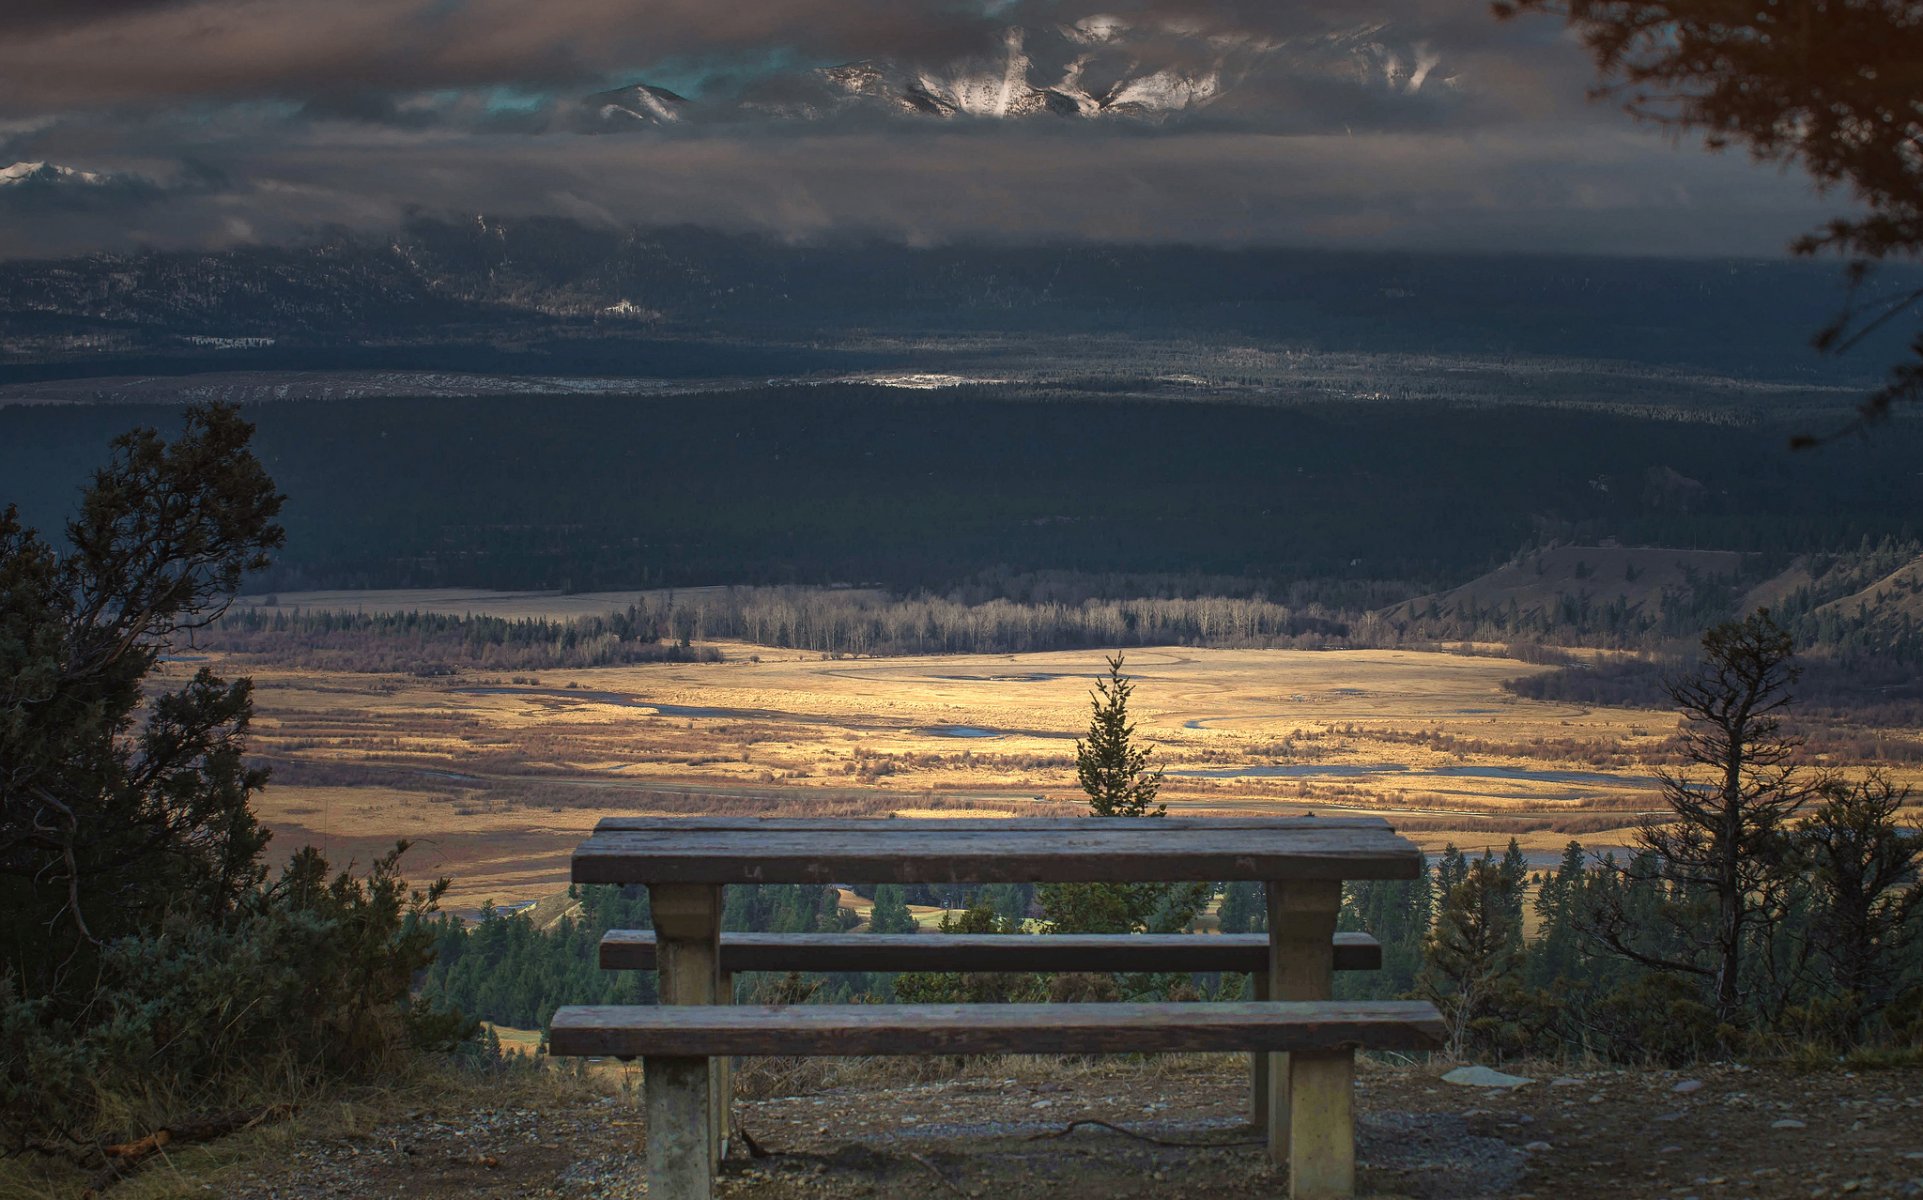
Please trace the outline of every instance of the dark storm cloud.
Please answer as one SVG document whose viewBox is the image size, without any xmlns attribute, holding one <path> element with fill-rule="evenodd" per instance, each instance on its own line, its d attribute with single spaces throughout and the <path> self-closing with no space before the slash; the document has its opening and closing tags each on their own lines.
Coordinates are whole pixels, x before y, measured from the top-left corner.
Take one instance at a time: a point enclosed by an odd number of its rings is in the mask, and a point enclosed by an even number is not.
<svg viewBox="0 0 1923 1200">
<path fill-rule="evenodd" d="M 993 44 L 999 26 L 974 6 L 905 3 L 900 0 L 766 0 L 748 5 L 698 0 L 333 0 L 196 0 L 172 5 L 115 5 L 100 18 L 30 26 L 0 40 L 0 110 L 15 113 L 213 98 L 301 97 L 368 89 L 416 90 L 521 83 L 578 83 L 676 58 L 739 55 L 777 47 L 830 60 L 884 54 L 934 58 L 981 50 Z"/>
<path fill-rule="evenodd" d="M 853 231 L 924 244 L 963 239 L 1079 238 L 1481 250 L 1554 249 L 1635 254 L 1766 253 L 1818 214 L 1798 189 L 1763 186 L 1741 160 L 1677 152 L 1662 172 L 1648 170 L 1646 140 L 1625 130 L 1609 137 L 1570 127 L 1520 139 L 1470 141 L 1419 134 L 1281 136 L 1226 132 L 1173 137 L 1084 137 L 1066 129 L 933 129 L 911 139 L 890 131 L 680 138 L 419 135 L 393 129 L 256 147 L 227 166 L 236 184 L 218 193 L 151 204 L 114 227 L 121 244 L 205 245 L 284 239 L 329 226 L 389 229 L 412 207 L 436 213 L 552 214 L 609 226 L 693 223 L 807 239 Z M 101 229 L 0 221 L 0 255 L 85 249 Z"/>
<path fill-rule="evenodd" d="M 329 0 L 191 0 L 63 5 L 0 6 L 0 161 L 43 160 L 158 182 L 137 197 L 99 195 L 66 211 L 39 201 L 0 220 L 0 255 L 41 254 L 130 245 L 204 246 L 295 237 L 326 228 L 387 229 L 407 211 L 549 213 L 616 225 L 700 222 L 803 238 L 851 230 L 914 240 L 1059 237 L 1685 253 L 1772 252 L 1820 214 L 1802 182 L 1666 143 L 1581 98 L 1591 66 L 1552 22 L 1495 23 L 1482 0 L 1117 0 L 1021 0 L 1001 5 L 870 0 Z M 1227 71 L 1234 84 L 1208 106 L 1148 121 L 1037 116 L 1016 122 L 901 115 L 884 104 L 841 106 L 812 68 L 868 58 L 942 71 L 964 61 L 992 71 L 1010 23 L 1027 27 L 1031 51 L 1089 55 L 1090 71 Z M 584 95 L 637 80 L 698 87 L 684 126 L 607 136 Z M 826 119 L 806 124 L 769 115 L 804 108 Z"/>
<path fill-rule="evenodd" d="M 288 98 L 343 104 L 345 94 L 509 85 L 584 86 L 668 62 L 712 62 L 718 68 L 775 50 L 813 64 L 877 57 L 928 65 L 995 51 L 1007 24 L 1051 29 L 1116 16 L 1135 27 L 1130 50 L 1159 65 L 1198 65 L 1238 39 L 1245 45 L 1315 38 L 1380 23 L 1406 38 L 1436 38 L 1451 54 L 1515 40 L 1525 25 L 1498 25 L 1478 0 L 1380 0 L 1365 7 L 1339 0 L 1255 4 L 1200 0 L 1152 0 L 1115 4 L 1089 0 L 1028 0 L 987 12 L 981 4 L 912 2 L 905 0 L 760 0 L 751 4 L 690 0 L 407 0 L 116 0 L 105 4 L 26 0 L 27 8 L 0 18 L 0 112 L 15 114 L 213 99 Z"/>
<path fill-rule="evenodd" d="M 0 37 L 43 31 L 53 27 L 88 24 L 144 10 L 178 6 L 191 0 L 11 0 L 0 11 Z"/>
</svg>

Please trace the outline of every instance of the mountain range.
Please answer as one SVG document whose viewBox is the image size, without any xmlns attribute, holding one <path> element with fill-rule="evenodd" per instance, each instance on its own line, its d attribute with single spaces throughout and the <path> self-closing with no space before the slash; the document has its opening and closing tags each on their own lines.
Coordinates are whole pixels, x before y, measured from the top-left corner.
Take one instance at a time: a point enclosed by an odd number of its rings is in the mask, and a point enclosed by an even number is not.
<svg viewBox="0 0 1923 1200">
<path fill-rule="evenodd" d="M 1426 44 L 1398 39 L 1386 24 L 1370 24 L 1294 38 L 1208 33 L 1176 25 L 1132 23 L 1113 17 L 1092 17 L 1073 24 L 1037 28 L 1009 27 L 995 53 L 934 64 L 879 59 L 771 73 L 729 97 L 702 102 L 645 81 L 590 95 L 582 103 L 595 119 L 611 128 L 658 126 L 708 118 L 768 117 L 809 121 L 865 111 L 909 117 L 1009 119 L 1030 117 L 1158 119 L 1208 108 L 1258 107 L 1272 102 L 1280 85 L 1337 84 L 1402 96 L 1457 88 L 1460 77 Z"/>
</svg>

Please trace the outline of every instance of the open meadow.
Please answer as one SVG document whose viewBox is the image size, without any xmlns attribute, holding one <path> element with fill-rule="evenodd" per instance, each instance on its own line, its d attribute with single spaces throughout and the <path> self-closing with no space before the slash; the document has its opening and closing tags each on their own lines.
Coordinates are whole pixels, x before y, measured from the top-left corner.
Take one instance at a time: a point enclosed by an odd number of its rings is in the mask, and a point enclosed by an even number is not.
<svg viewBox="0 0 1923 1200">
<path fill-rule="evenodd" d="M 217 654 L 206 656 L 222 672 L 254 675 L 259 693 L 252 748 L 276 773 L 259 806 L 282 851 L 311 843 L 363 862 L 401 836 L 417 842 L 410 872 L 451 874 L 455 907 L 525 901 L 565 886 L 568 850 L 604 815 L 644 813 L 1002 815 L 1080 811 L 1073 755 L 1102 651 L 850 659 L 736 643 L 720 645 L 723 661 L 430 677 L 286 669 Z M 1594 847 L 1623 845 L 1639 814 L 1656 807 L 1654 769 L 1673 760 L 1673 714 L 1523 700 L 1502 683 L 1546 668 L 1492 655 L 1403 650 L 1320 651 L 1163 647 L 1128 652 L 1138 730 L 1168 774 L 1162 794 L 1172 812 L 1203 814 L 1362 812 L 1384 814 L 1425 846 L 1499 847 L 1515 835 L 1534 861 L 1549 861 L 1572 836 Z M 622 598 L 388 592 L 278 598 L 283 606 L 414 608 L 524 616 L 573 616 Z M 199 665 L 192 653 L 166 667 L 173 676 Z"/>
</svg>

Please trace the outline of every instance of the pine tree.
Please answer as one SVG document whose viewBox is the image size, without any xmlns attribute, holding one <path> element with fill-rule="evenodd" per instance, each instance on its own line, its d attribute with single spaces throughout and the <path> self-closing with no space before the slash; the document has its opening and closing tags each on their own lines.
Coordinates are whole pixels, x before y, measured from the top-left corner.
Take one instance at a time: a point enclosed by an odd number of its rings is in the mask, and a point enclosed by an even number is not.
<svg viewBox="0 0 1923 1200">
<path fill-rule="evenodd" d="M 1819 956 L 1828 967 L 1831 986 L 1861 1017 L 1881 1009 L 1907 964 L 1908 952 L 1923 936 L 1923 879 L 1918 879 L 1918 865 L 1923 859 L 1923 832 L 1898 826 L 1896 817 L 1912 793 L 1878 772 L 1862 780 L 1827 780 L 1822 789 L 1823 802 L 1796 835 L 1814 892 L 1815 906 L 1811 936 Z"/>
<path fill-rule="evenodd" d="M 1077 772 L 1093 817 L 1165 817 L 1167 806 L 1155 803 L 1163 772 L 1147 768 L 1150 749 L 1136 747 L 1127 708 L 1134 684 L 1122 674 L 1123 655 L 1107 657 L 1108 672 L 1091 694 L 1091 717 L 1087 740 L 1077 742 Z M 1177 932 L 1187 927 L 1213 891 L 1208 883 L 1103 883 L 1099 884 L 1048 884 L 1039 889 L 1050 932 L 1078 933 Z"/>
<path fill-rule="evenodd" d="M 1520 978 L 1523 956 L 1514 926 L 1514 889 L 1498 865 L 1486 858 L 1469 864 L 1463 879 L 1448 891 L 1425 946 L 1425 961 L 1418 983 L 1419 994 L 1435 1003 L 1443 1013 L 1450 1032 L 1449 1054 L 1462 1059 L 1474 1043 L 1494 1040 L 1505 1000 L 1514 996 Z"/>
<path fill-rule="evenodd" d="M 1746 618 L 1716 626 L 1703 637 L 1704 659 L 1691 674 L 1670 684 L 1667 691 L 1684 716 L 1683 751 L 1686 761 L 1705 770 L 1701 778 L 1662 768 L 1658 773 L 1667 814 L 1645 822 L 1638 832 L 1639 854 L 1629 868 L 1645 887 L 1642 899 L 1667 892 L 1648 920 L 1619 908 L 1591 908 L 1591 931 L 1615 952 L 1657 971 L 1696 977 L 1708 991 L 1718 1021 L 1735 1024 L 1744 1015 L 1749 979 L 1744 973 L 1745 958 L 1768 940 L 1797 881 L 1790 867 L 1790 820 L 1812 791 L 1798 772 L 1799 740 L 1786 731 L 1781 720 L 1797 675 L 1791 638 L 1763 609 Z"/>
<path fill-rule="evenodd" d="M 1237 881 L 1226 884 L 1218 914 L 1219 930 L 1225 934 L 1244 934 L 1266 931 L 1266 907 L 1263 884 L 1251 881 Z"/>
<path fill-rule="evenodd" d="M 919 931 L 916 922 L 904 898 L 902 887 L 894 884 L 882 884 L 876 887 L 869 923 L 869 932 L 880 934 L 911 934 Z"/>
<path fill-rule="evenodd" d="M 1528 873 L 1527 859 L 1516 838 L 1511 837 L 1499 867 L 1511 903 L 1510 921 L 1516 945 L 1520 949 L 1523 939 L 1525 898 Z"/>
<path fill-rule="evenodd" d="M 1339 973 L 1335 981 L 1337 999 L 1385 999 L 1405 996 L 1415 988 L 1424 959 L 1424 946 L 1433 922 L 1435 890 L 1425 855 L 1415 880 L 1362 880 L 1347 886 L 1338 928 L 1372 933 L 1382 947 L 1382 967 L 1379 971 Z"/>
<path fill-rule="evenodd" d="M 1166 806 L 1155 803 L 1164 776 L 1160 768 L 1150 771 L 1147 765 L 1151 751 L 1133 744 L 1134 727 L 1129 721 L 1128 702 L 1135 685 L 1121 673 L 1125 658 L 1119 653 L 1106 659 L 1108 675 L 1098 680 L 1091 696 L 1093 710 L 1086 740 L 1076 742 L 1077 774 L 1093 815 L 1134 817 L 1166 815 Z"/>
<path fill-rule="evenodd" d="M 1572 840 L 1566 846 L 1557 869 L 1542 874 L 1534 906 L 1539 930 L 1537 939 L 1530 949 L 1526 975 L 1531 986 L 1547 988 L 1576 981 L 1581 959 L 1581 935 L 1578 919 L 1587 865 L 1585 852 L 1579 842 Z"/>
</svg>

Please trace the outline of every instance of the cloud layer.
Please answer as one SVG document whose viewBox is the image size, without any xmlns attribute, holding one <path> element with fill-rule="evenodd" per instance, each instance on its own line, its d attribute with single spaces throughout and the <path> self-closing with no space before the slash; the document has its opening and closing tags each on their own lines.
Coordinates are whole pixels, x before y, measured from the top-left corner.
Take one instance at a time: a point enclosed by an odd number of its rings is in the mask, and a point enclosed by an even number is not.
<svg viewBox="0 0 1923 1200">
<path fill-rule="evenodd" d="M 62 163 L 113 179 L 113 189 L 0 189 L 0 256 L 281 239 L 328 227 L 386 228 L 408 210 L 555 213 L 616 224 L 704 223 L 805 237 L 850 231 L 932 242 L 963 237 L 1124 239 L 1653 253 L 1771 253 L 1826 211 L 1801 180 L 1674 145 L 1581 98 L 1590 64 L 1550 23 L 1495 23 L 1479 0 L 1378 0 L 1369 4 L 1154 0 L 1122 5 L 1022 0 L 993 5 L 879 0 L 542 0 L 116 0 L 86 5 L 23 0 L 0 9 L 0 159 Z M 606 121 L 582 97 L 638 80 L 687 96 L 680 121 Z M 892 92 L 863 97 L 823 80 L 820 67 L 872 61 Z M 1008 109 L 1017 68 L 1040 99 L 1021 120 L 969 116 Z"/>
</svg>

